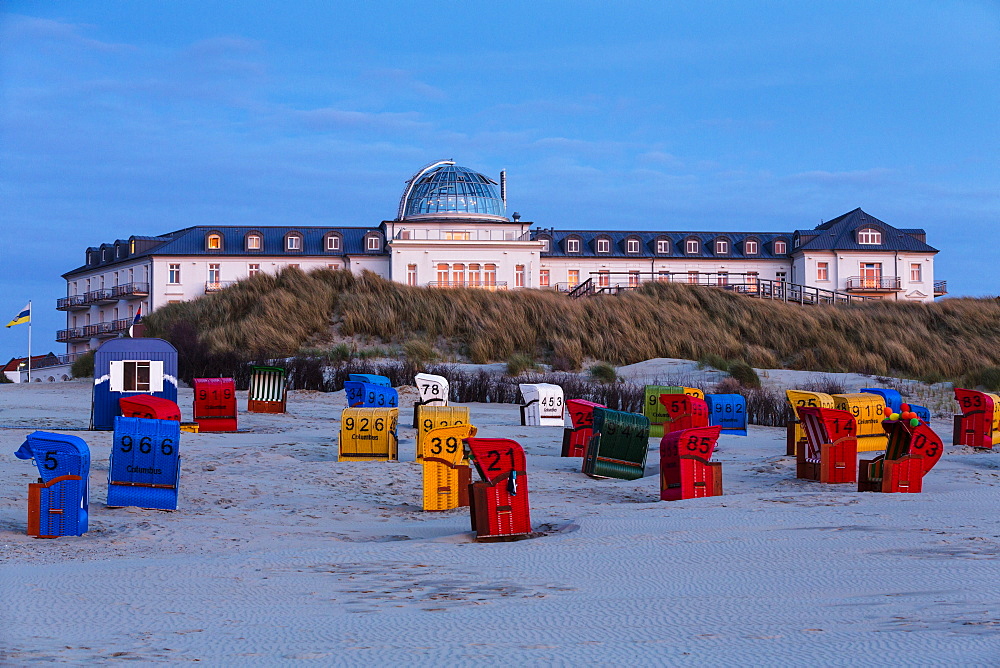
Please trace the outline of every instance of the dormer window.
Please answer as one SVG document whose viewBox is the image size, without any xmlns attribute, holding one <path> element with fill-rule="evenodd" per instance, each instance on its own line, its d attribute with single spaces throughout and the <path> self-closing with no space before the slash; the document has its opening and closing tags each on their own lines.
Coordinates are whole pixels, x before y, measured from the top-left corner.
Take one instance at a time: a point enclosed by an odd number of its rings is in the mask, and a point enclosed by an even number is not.
<svg viewBox="0 0 1000 668">
<path fill-rule="evenodd" d="M 263 238 L 261 234 L 254 232 L 247 234 L 246 241 L 246 250 L 251 251 L 258 251 L 262 249 L 263 245 Z"/>
<path fill-rule="evenodd" d="M 729 244 L 728 240 L 721 239 L 715 241 L 715 251 L 716 255 L 727 255 L 729 251 Z"/>
<path fill-rule="evenodd" d="M 656 253 L 659 255 L 666 255 L 670 254 L 671 248 L 671 243 L 669 239 L 658 239 L 656 242 Z"/>
<path fill-rule="evenodd" d="M 801 241 L 799 237 L 795 237 L 793 243 L 794 248 L 799 248 Z"/>
<path fill-rule="evenodd" d="M 547 238 L 540 238 L 539 240 L 541 244 L 541 252 L 546 253 L 550 252 L 550 247 L 551 241 Z"/>
<path fill-rule="evenodd" d="M 342 240 L 339 233 L 328 233 L 325 237 L 324 247 L 327 252 L 339 252 L 342 248 Z"/>
<path fill-rule="evenodd" d="M 303 238 L 301 234 L 297 232 L 289 232 L 285 238 L 285 247 L 286 251 L 295 252 L 301 252 L 303 247 Z"/>
<path fill-rule="evenodd" d="M 775 240 L 773 246 L 775 255 L 781 255 L 787 253 L 787 243 L 783 240 Z"/>
<path fill-rule="evenodd" d="M 688 239 L 685 245 L 687 255 L 688 254 L 698 254 L 700 251 L 700 245 L 698 239 Z"/>
<path fill-rule="evenodd" d="M 871 228 L 865 228 L 858 231 L 857 236 L 857 243 L 865 245 L 878 245 L 882 243 L 881 239 L 882 235 L 881 231 Z"/>
<path fill-rule="evenodd" d="M 746 240 L 744 243 L 744 255 L 756 255 L 758 252 L 758 242 L 755 240 Z"/>
<path fill-rule="evenodd" d="M 129 252 L 130 254 L 134 254 L 136 249 L 136 244 L 135 240 L 130 240 L 129 245 Z"/>
<path fill-rule="evenodd" d="M 577 238 L 571 238 L 566 240 L 566 253 L 580 253 L 580 240 Z"/>
<path fill-rule="evenodd" d="M 610 240 L 602 238 L 596 241 L 596 253 L 610 253 Z"/>
<path fill-rule="evenodd" d="M 370 252 L 376 252 L 381 250 L 381 239 L 377 233 L 370 233 L 366 238 L 366 250 Z"/>
<path fill-rule="evenodd" d="M 218 233 L 214 232 L 210 233 L 206 236 L 206 246 L 207 250 L 222 250 L 222 236 Z"/>
<path fill-rule="evenodd" d="M 636 254 L 640 252 L 640 243 L 639 239 L 634 238 L 630 238 L 626 240 L 626 252 L 632 254 Z"/>
</svg>

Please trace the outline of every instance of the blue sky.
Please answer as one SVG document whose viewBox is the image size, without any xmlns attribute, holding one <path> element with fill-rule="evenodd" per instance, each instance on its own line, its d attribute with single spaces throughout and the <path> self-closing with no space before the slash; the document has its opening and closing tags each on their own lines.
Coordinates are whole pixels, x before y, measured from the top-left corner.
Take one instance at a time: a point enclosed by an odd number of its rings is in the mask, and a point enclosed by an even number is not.
<svg viewBox="0 0 1000 668">
<path fill-rule="evenodd" d="M 128 2 L 79 0 L 71 3 L 3 2 L 0 25 L 0 239 L 6 251 L 0 275 L 0 317 L 11 318 L 30 297 L 35 303 L 35 350 L 63 352 L 53 335 L 66 321 L 53 307 L 66 288 L 60 274 L 81 264 L 85 247 L 136 234 L 157 234 L 197 224 L 373 225 L 393 215 L 404 182 L 419 166 L 444 157 L 492 175 L 507 168 L 509 209 L 545 227 L 783 231 L 813 226 L 859 206 L 894 226 L 926 228 L 929 242 L 941 250 L 935 270 L 954 294 L 1000 294 L 992 234 L 999 213 L 1000 5 L 996 2 L 540 2 L 524 3 Z M 24 352 L 26 327 L 0 333 L 0 358 Z"/>
</svg>

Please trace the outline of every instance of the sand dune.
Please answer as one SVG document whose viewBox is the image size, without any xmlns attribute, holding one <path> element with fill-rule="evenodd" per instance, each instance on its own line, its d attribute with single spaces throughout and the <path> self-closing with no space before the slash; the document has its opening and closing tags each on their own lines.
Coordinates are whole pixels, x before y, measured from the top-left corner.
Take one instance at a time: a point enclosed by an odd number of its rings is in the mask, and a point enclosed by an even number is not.
<svg viewBox="0 0 1000 668">
<path fill-rule="evenodd" d="M 533 523 L 541 537 L 513 543 L 472 543 L 467 509 L 430 514 L 420 511 L 420 468 L 414 462 L 414 431 L 401 419 L 399 463 L 337 463 L 336 433 L 344 393 L 291 392 L 288 415 L 241 415 L 242 434 L 183 434 L 180 507 L 176 513 L 104 506 L 111 433 L 81 432 L 92 451 L 90 532 L 79 538 L 39 540 L 25 536 L 27 485 L 37 477 L 33 466 L 12 456 L 30 430 L 83 428 L 89 419 L 90 384 L 0 386 L 0 547 L 0 659 L 7 664 L 112 660 L 266 665 L 282 659 L 324 664 L 556 663 L 693 665 L 994 664 L 1000 661 L 1000 625 L 996 584 L 1000 579 L 1000 456 L 950 446 L 917 495 L 859 494 L 850 485 L 830 486 L 795 479 L 782 430 L 751 427 L 749 437 L 722 436 L 715 458 L 724 464 L 724 497 L 659 503 L 656 446 L 652 445 L 646 477 L 632 482 L 590 479 L 579 473 L 579 461 L 559 458 L 560 429 L 520 427 L 516 405 L 470 405 L 480 435 L 514 438 L 526 447 Z M 191 390 L 181 390 L 180 406 L 190 416 Z"/>
</svg>

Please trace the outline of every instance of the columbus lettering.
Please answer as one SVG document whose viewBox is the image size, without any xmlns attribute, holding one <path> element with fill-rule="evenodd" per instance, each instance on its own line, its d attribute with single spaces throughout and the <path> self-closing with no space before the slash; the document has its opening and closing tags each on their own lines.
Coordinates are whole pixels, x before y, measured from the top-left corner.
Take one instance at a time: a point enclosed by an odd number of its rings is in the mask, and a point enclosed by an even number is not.
<svg viewBox="0 0 1000 668">
<path fill-rule="evenodd" d="M 150 474 L 157 475 L 162 473 L 162 469 L 152 468 L 137 467 L 130 465 L 125 469 L 130 473 Z"/>
<path fill-rule="evenodd" d="M 359 434 L 352 434 L 352 439 L 359 440 L 379 440 L 380 437 L 375 435 Z"/>
</svg>

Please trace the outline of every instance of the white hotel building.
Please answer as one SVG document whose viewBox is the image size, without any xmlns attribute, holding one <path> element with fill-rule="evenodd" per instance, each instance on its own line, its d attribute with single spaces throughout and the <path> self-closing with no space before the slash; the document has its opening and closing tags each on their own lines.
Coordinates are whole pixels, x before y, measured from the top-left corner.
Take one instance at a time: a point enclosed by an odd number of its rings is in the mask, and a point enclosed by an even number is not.
<svg viewBox="0 0 1000 668">
<path fill-rule="evenodd" d="M 786 232 L 609 231 L 533 228 L 516 213 L 507 218 L 505 184 L 446 160 L 422 168 L 406 184 L 395 218 L 373 227 L 296 227 L 194 226 L 154 237 L 136 236 L 86 249 L 86 264 L 64 274 L 68 295 L 58 300 L 57 309 L 66 312 L 66 329 L 58 331 L 57 341 L 67 343 L 67 353 L 83 352 L 128 329 L 140 302 L 145 314 L 164 304 L 197 298 L 260 272 L 276 272 L 285 267 L 370 270 L 386 278 L 411 285 L 495 289 L 541 288 L 570 290 L 582 284 L 596 288 L 629 287 L 648 280 L 671 280 L 729 286 L 796 285 L 808 290 L 927 302 L 945 293 L 943 282 L 935 283 L 933 265 L 937 250 L 927 245 L 923 229 L 897 229 L 857 209 L 812 229 Z"/>
</svg>

